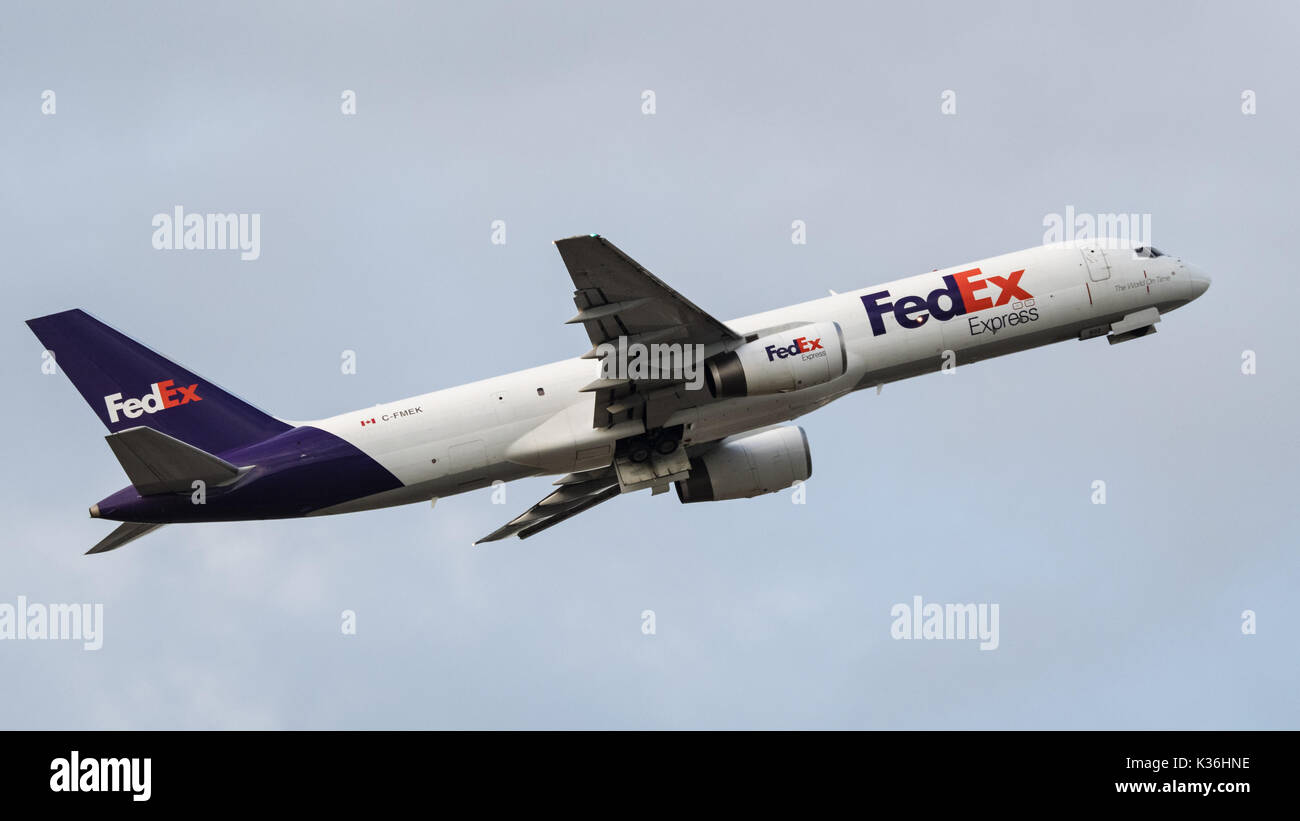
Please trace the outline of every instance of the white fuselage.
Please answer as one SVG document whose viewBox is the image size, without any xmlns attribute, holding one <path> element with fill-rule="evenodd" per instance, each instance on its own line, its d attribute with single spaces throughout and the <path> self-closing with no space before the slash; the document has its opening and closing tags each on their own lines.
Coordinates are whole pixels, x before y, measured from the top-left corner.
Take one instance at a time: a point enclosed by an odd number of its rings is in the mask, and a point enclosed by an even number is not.
<svg viewBox="0 0 1300 821">
<path fill-rule="evenodd" d="M 1172 256 L 1147 257 L 1124 248 L 1101 251 L 1099 245 L 1076 243 L 1036 247 L 732 320 L 726 325 L 743 335 L 804 323 L 834 321 L 843 329 L 848 364 L 844 374 L 823 384 L 769 396 L 717 399 L 700 390 L 698 404 L 678 410 L 665 424 L 682 425 L 685 445 L 704 443 L 798 417 L 853 391 L 976 361 L 1058 341 L 1105 334 L 1112 322 L 1151 307 L 1163 313 L 1187 303 L 1204 291 L 1202 272 Z M 574 358 L 306 423 L 345 439 L 394 474 L 405 486 L 328 508 L 319 513 L 340 513 L 429 500 L 528 476 L 588 470 L 611 464 L 615 440 L 644 432 L 639 421 L 602 429 L 592 426 L 594 394 L 579 391 L 601 375 L 598 360 Z M 945 276 L 958 278 L 966 289 L 969 312 L 943 319 L 924 304 L 927 296 L 949 286 Z M 951 311 L 951 300 L 939 299 L 940 315 Z"/>
</svg>

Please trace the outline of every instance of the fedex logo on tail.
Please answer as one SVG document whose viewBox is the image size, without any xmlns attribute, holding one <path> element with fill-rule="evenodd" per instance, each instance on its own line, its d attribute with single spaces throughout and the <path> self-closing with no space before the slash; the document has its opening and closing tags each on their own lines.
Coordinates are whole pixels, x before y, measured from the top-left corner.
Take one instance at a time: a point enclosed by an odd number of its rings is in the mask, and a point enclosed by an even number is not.
<svg viewBox="0 0 1300 821">
<path fill-rule="evenodd" d="M 125 418 L 134 419 L 145 413 L 152 414 L 162 410 L 193 402 L 201 401 L 202 397 L 197 394 L 197 382 L 186 387 L 175 385 L 173 379 L 151 384 L 151 391 L 142 397 L 123 400 L 121 392 L 104 397 L 110 422 L 115 423 L 119 421 L 119 411 Z"/>
<path fill-rule="evenodd" d="M 885 290 L 861 296 L 875 337 L 886 333 L 883 315 L 891 311 L 902 328 L 916 328 L 921 326 L 932 316 L 939 321 L 946 321 L 954 317 L 1008 304 L 1014 299 L 1018 300 L 1033 299 L 1032 295 L 1019 285 L 1024 269 L 1012 272 L 1007 276 L 985 276 L 978 267 L 941 278 L 946 286 L 932 291 L 925 297 L 914 295 L 905 296 L 893 302 L 889 301 L 890 292 Z"/>
</svg>

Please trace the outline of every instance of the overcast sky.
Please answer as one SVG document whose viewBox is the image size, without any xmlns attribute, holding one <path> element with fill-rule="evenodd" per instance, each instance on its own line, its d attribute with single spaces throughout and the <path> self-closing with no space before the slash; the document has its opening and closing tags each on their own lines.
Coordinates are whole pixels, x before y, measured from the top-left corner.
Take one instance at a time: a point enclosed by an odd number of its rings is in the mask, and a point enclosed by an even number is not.
<svg viewBox="0 0 1300 821">
<path fill-rule="evenodd" d="M 1297 582 L 1296 147 L 1300 132 L 1299 9 L 1292 3 L 860 4 L 349 4 L 86 4 L 8 3 L 0 27 L 0 245 L 5 250 L 0 352 L 8 425 L 0 484 L 0 599 L 104 604 L 104 648 L 90 653 L 74 642 L 0 641 L 0 728 L 799 728 L 1294 728 L 1300 725 Z M 726 319 L 1038 244 L 1046 214 L 1150 213 L 1154 244 L 1209 271 L 1210 292 L 1129 345 L 1070 342 L 857 394 L 803 419 L 815 463 L 804 506 L 786 494 L 700 506 L 642 492 L 612 501 L 529 540 L 469 546 L 547 493 L 545 478 L 511 484 L 503 507 L 485 490 L 424 505 L 313 520 L 169 526 L 111 555 L 82 557 L 112 526 L 86 517 L 86 506 L 126 484 L 99 423 L 64 376 L 41 374 L 41 347 L 22 320 L 78 306 L 280 417 L 309 420 L 576 355 L 588 349 L 552 239 L 598 231 L 707 311 Z M 983 653 L 973 641 L 893 641 L 890 608 L 913 598 L 1000 605 L 1000 647 Z M 261 213 L 261 255 L 153 249 L 151 219 L 179 204 L 188 211 Z M 356 611 L 357 635 L 341 635 L 342 611 Z M 356 351 L 357 374 L 340 374 L 342 351 Z M 1242 611 L 1255 610 L 1258 634 L 1242 635 Z M 807 245 L 790 242 L 795 219 L 807 222 Z M 1094 479 L 1106 481 L 1107 504 L 1092 505 Z M 506 221 L 506 244 L 491 243 L 492 221 Z M 356 115 L 341 113 L 343 90 L 356 92 Z M 1257 374 L 1240 372 L 1245 350 L 1257 353 Z M 943 91 L 955 91 L 956 115 L 941 113 Z M 641 632 L 645 609 L 656 612 L 656 635 Z M 45 89 L 55 91 L 55 114 L 41 114 Z M 1243 114 L 1243 91 L 1253 90 L 1257 114 Z"/>
</svg>

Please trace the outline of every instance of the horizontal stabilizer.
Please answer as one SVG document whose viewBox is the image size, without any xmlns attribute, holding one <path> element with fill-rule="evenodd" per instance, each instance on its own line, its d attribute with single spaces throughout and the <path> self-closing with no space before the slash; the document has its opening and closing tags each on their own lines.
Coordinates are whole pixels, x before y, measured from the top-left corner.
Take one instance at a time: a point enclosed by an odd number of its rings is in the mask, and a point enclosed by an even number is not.
<svg viewBox="0 0 1300 821">
<path fill-rule="evenodd" d="M 235 479 L 240 473 L 238 468 L 222 459 L 149 427 L 135 427 L 107 436 L 106 440 L 121 464 L 131 483 L 142 496 L 191 490 L 194 481 L 200 480 L 207 484 L 218 485 Z"/>
<path fill-rule="evenodd" d="M 108 536 L 89 550 L 86 555 L 96 554 L 114 550 L 163 526 L 159 523 L 137 523 L 129 522 L 121 525 Z"/>
</svg>

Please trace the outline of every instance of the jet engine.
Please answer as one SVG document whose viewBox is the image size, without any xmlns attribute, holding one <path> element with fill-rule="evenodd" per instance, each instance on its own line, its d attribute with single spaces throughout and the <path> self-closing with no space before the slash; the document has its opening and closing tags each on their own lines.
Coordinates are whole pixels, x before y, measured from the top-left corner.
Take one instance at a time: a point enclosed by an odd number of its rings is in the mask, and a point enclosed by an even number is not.
<svg viewBox="0 0 1300 821">
<path fill-rule="evenodd" d="M 735 350 L 711 358 L 705 364 L 706 386 L 715 398 L 755 396 L 787 392 L 825 383 L 843 374 L 847 366 L 847 353 L 841 328 L 835 321 L 802 325 L 748 342 Z"/>
<path fill-rule="evenodd" d="M 811 476 L 811 456 L 805 431 L 799 426 L 784 426 L 725 438 L 716 447 L 690 460 L 690 476 L 675 483 L 678 498 L 683 503 L 737 499 L 777 492 Z"/>
</svg>

